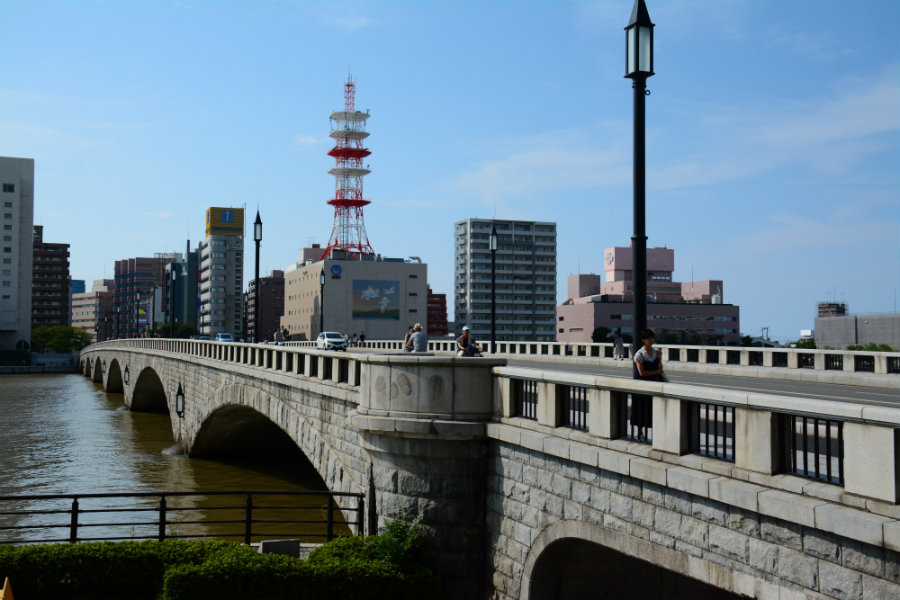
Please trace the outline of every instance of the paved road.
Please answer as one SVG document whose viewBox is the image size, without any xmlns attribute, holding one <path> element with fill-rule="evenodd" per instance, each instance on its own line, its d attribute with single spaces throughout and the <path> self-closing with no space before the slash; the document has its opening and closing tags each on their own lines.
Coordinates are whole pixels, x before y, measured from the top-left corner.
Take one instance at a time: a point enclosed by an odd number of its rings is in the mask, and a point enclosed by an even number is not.
<svg viewBox="0 0 900 600">
<path fill-rule="evenodd" d="M 722 388 L 827 400 L 848 401 L 866 404 L 900 407 L 900 392 L 895 389 L 868 388 L 846 385 L 764 379 L 756 378 L 680 372 L 667 372 L 666 377 L 672 382 Z M 598 366 L 509 358 L 508 362 L 510 366 L 631 378 L 631 364 L 622 360 L 621 366 Z"/>
</svg>

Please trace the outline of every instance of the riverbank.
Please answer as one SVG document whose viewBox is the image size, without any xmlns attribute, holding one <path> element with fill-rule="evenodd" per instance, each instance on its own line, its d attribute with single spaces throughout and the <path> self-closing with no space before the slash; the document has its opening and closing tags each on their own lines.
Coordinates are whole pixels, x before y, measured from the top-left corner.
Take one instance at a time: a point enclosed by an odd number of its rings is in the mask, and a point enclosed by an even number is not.
<svg viewBox="0 0 900 600">
<path fill-rule="evenodd" d="M 78 373 L 77 365 L 58 365 L 54 366 L 46 365 L 29 365 L 27 366 L 0 366 L 0 375 L 13 374 L 45 374 L 50 373 L 54 374 L 63 373 Z"/>
</svg>

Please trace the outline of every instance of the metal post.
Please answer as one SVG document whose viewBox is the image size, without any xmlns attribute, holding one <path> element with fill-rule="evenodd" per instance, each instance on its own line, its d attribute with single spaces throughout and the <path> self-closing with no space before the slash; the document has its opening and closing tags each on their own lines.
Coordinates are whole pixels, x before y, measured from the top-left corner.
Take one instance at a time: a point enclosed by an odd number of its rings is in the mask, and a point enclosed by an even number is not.
<svg viewBox="0 0 900 600">
<path fill-rule="evenodd" d="M 327 496 L 327 524 L 326 541 L 331 541 L 334 536 L 334 503 L 332 498 L 329 493 Z"/>
<path fill-rule="evenodd" d="M 255 276 L 254 307 L 254 313 L 253 322 L 254 330 L 253 343 L 259 343 L 259 329 L 260 296 L 259 266 L 260 260 L 260 246 L 261 240 L 255 240 L 256 247 L 255 266 Z"/>
<path fill-rule="evenodd" d="M 175 338 L 175 311 L 176 289 L 177 284 L 176 263 L 172 262 L 172 275 L 171 282 L 172 280 L 171 307 L 171 321 L 170 338 Z"/>
<path fill-rule="evenodd" d="M 497 250 L 492 248 L 491 253 L 491 341 L 491 352 L 496 354 L 496 254 Z"/>
<path fill-rule="evenodd" d="M 634 96 L 633 203 L 634 233 L 631 239 L 632 244 L 633 264 L 632 278 L 633 290 L 633 327 L 632 354 L 642 346 L 638 337 L 641 331 L 647 327 L 647 281 L 645 215 L 645 110 L 646 76 L 634 76 L 633 81 Z"/>
<path fill-rule="evenodd" d="M 320 282 L 320 333 L 324 331 L 324 278 Z"/>
<path fill-rule="evenodd" d="M 70 528 L 70 543 L 76 543 L 78 538 L 77 534 L 78 528 L 78 523 L 79 503 L 77 497 L 73 499 L 71 511 Z"/>
<path fill-rule="evenodd" d="M 252 499 L 252 495 L 248 494 L 246 499 L 245 518 L 245 531 L 244 542 L 249 545 L 251 543 L 252 533 L 252 512 L 253 506 Z"/>
<path fill-rule="evenodd" d="M 357 499 L 357 536 L 364 536 L 364 525 L 365 503 L 364 496 L 360 494 Z"/>
<path fill-rule="evenodd" d="M 167 504 L 165 495 L 162 495 L 160 500 L 159 511 L 158 534 L 158 540 L 161 541 L 165 540 L 166 534 L 166 520 Z"/>
</svg>

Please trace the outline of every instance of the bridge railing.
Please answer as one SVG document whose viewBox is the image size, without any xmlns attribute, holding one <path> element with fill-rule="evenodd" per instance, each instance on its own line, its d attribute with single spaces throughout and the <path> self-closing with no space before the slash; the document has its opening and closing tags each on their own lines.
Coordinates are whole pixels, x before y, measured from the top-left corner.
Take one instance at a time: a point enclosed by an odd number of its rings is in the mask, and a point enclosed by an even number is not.
<svg viewBox="0 0 900 600">
<path fill-rule="evenodd" d="M 900 499 L 900 408 L 762 394 L 671 383 L 662 383 L 511 367 L 495 367 L 495 414 L 501 421 L 563 438 L 617 444 L 623 449 L 643 455 L 653 451 L 676 456 L 696 454 L 743 471 L 769 475 L 788 474 L 842 487 L 846 492 L 895 503 Z"/>
<path fill-rule="evenodd" d="M 317 542 L 330 540 L 337 536 L 363 532 L 365 502 L 363 494 L 320 491 L 216 491 L 183 491 L 0 496 L 0 544 L 42 543 L 155 539 L 196 539 L 203 538 L 238 539 L 248 544 L 265 538 L 288 537 Z M 346 522 L 343 515 L 349 512 L 356 517 L 354 522 Z"/>
<path fill-rule="evenodd" d="M 88 349 L 102 349 L 106 348 L 150 350 L 180 354 L 219 361 L 231 364 L 267 369 L 288 374 L 305 376 L 333 384 L 359 387 L 361 374 L 359 357 L 351 353 L 317 350 L 313 348 L 268 344 L 231 343 L 202 340 L 156 339 L 130 339 L 95 343 Z"/>
<path fill-rule="evenodd" d="M 739 367 L 756 367 L 791 370 L 802 369 L 824 372 L 874 374 L 900 374 L 900 352 L 881 352 L 788 348 L 773 348 L 660 344 L 664 359 L 669 363 L 699 367 L 706 365 L 715 365 Z M 613 359 L 613 343 L 578 343 L 515 341 L 498 341 L 493 346 L 488 341 L 478 341 L 484 353 L 501 356 L 534 357 L 554 360 L 601 359 Z M 369 340 L 364 343 L 366 348 L 380 350 L 403 350 L 403 342 L 398 340 Z M 431 352 L 456 352 L 455 340 L 429 340 L 427 349 Z M 288 342 L 293 345 L 313 344 L 313 342 Z"/>
</svg>

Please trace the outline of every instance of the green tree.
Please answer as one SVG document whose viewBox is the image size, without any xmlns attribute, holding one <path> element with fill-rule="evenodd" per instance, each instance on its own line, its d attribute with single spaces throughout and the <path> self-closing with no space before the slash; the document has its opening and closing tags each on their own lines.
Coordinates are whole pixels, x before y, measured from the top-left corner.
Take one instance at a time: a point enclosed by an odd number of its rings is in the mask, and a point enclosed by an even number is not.
<svg viewBox="0 0 900 600">
<path fill-rule="evenodd" d="M 816 349 L 817 347 L 815 339 L 804 339 L 796 342 L 796 347 L 800 349 Z"/>
<path fill-rule="evenodd" d="M 83 329 L 66 326 L 53 326 L 51 327 L 40 327 L 33 330 L 31 344 L 33 350 L 38 352 L 49 351 L 59 353 L 78 351 L 90 344 L 90 335 Z"/>
<path fill-rule="evenodd" d="M 607 343 L 611 342 L 613 338 L 609 335 L 612 333 L 612 330 L 606 327 L 598 327 L 593 331 L 592 336 L 592 341 L 595 343 Z"/>
</svg>

